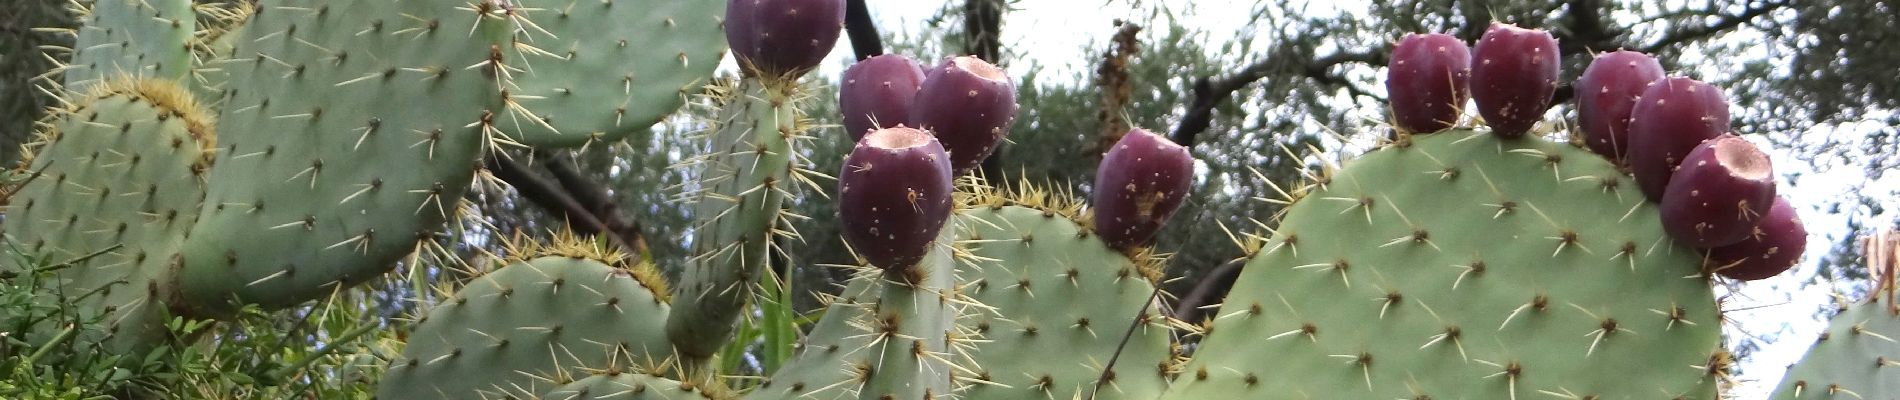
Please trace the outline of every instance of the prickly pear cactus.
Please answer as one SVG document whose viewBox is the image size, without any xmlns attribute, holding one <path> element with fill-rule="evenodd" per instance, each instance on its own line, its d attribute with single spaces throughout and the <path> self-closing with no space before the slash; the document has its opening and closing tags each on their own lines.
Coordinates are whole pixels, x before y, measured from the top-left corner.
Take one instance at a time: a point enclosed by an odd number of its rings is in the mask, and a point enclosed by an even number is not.
<svg viewBox="0 0 1900 400">
<path fill-rule="evenodd" d="M 1774 393 L 1774 399 L 1882 399 L 1900 395 L 1900 309 L 1890 303 L 1873 302 L 1844 307 L 1804 358 L 1791 369 Z"/>
<path fill-rule="evenodd" d="M 970 297 L 982 307 L 972 307 L 967 322 L 979 336 L 966 352 L 976 379 L 984 381 L 970 385 L 965 394 L 968 398 L 997 399 L 1095 398 L 1104 399 L 1154 399 L 1165 389 L 1170 366 L 1174 364 L 1173 328 L 1159 306 L 1144 308 L 1144 303 L 1154 301 L 1153 279 L 1160 277 L 1159 260 L 1141 254 L 1139 262 L 1120 253 L 1072 220 L 1076 210 L 1008 204 L 1002 196 L 995 196 L 957 214 L 959 237 L 971 248 L 964 276 Z M 1104 373 L 1113 358 L 1113 370 Z"/>
<path fill-rule="evenodd" d="M 528 22 L 515 36 L 511 55 L 523 67 L 508 74 L 510 111 L 500 123 L 509 140 L 532 147 L 576 146 L 596 141 L 615 141 L 633 131 L 644 130 L 683 105 L 686 97 L 708 83 L 726 48 L 719 25 L 725 11 L 725 2 L 701 0 L 533 0 L 521 2 L 515 16 Z"/>
<path fill-rule="evenodd" d="M 668 323 L 668 333 L 689 366 L 712 356 L 733 335 L 734 325 L 745 302 L 750 298 L 774 249 L 773 240 L 781 233 L 777 228 L 784 214 L 781 208 L 796 175 L 794 149 L 802 131 L 794 97 L 799 92 L 794 82 L 748 79 L 740 81 L 736 86 L 715 88 L 716 103 L 721 109 L 704 137 L 711 151 L 687 162 L 700 169 L 699 187 L 683 196 L 697 203 L 692 258 L 682 275 L 675 304 L 682 312 L 672 314 Z"/>
<path fill-rule="evenodd" d="M 662 279 L 650 265 L 619 266 L 619 255 L 600 253 L 574 243 L 523 252 L 534 256 L 510 264 L 474 280 L 418 320 L 401 357 L 392 363 L 379 388 L 378 397 L 393 399 L 527 398 L 554 388 L 559 377 L 612 368 L 663 371 L 673 360 L 671 349 L 662 328 L 669 309 Z"/>
<path fill-rule="evenodd" d="M 189 44 L 196 28 L 196 14 L 191 0 L 97 0 L 92 2 L 73 2 L 80 19 L 72 56 L 64 72 L 65 83 L 71 89 L 80 89 L 118 75 L 125 75 L 180 80 L 186 79 L 193 66 Z"/>
<path fill-rule="evenodd" d="M 825 295 L 824 315 L 795 346 L 795 356 L 745 398 L 761 400 L 784 399 L 852 399 L 857 397 L 853 391 L 860 386 L 870 358 L 865 349 L 870 346 L 869 324 L 875 320 L 871 311 L 880 301 L 881 290 L 876 290 L 878 282 L 874 277 L 881 272 L 873 268 L 862 268 L 839 295 Z"/>
<path fill-rule="evenodd" d="M 1456 130 L 1412 137 L 1352 161 L 1313 184 L 1288 210 L 1281 225 L 1246 267 L 1201 344 L 1164 399 L 1273 397 L 1495 399 L 1531 398 L 1543 395 L 1572 398 L 1714 398 L 1729 361 L 1720 344 L 1720 321 L 1707 278 L 1699 270 L 1700 254 L 1665 239 L 1654 207 L 1607 161 L 1583 150 L 1534 138 L 1500 139 L 1494 134 Z"/>
<path fill-rule="evenodd" d="M 11 240 L 54 263 L 75 261 L 59 270 L 60 289 L 83 315 L 104 315 L 106 338 L 80 337 L 81 343 L 106 343 L 110 352 L 131 354 L 165 341 L 164 317 L 166 297 L 175 292 L 169 281 L 169 265 L 205 194 L 201 174 L 209 165 L 214 138 L 208 115 L 183 88 L 171 80 L 119 78 L 95 85 L 69 109 L 59 110 L 52 123 L 29 148 L 34 150 L 27 165 L 31 179 L 13 194 L 4 227 Z M 18 271 L 18 266 L 6 265 L 1 270 Z"/>
<path fill-rule="evenodd" d="M 968 302 L 956 289 L 956 277 L 961 264 L 953 229 L 943 229 L 931 249 L 916 265 L 891 272 L 873 266 L 859 266 L 842 294 L 828 299 L 825 315 L 797 345 L 797 355 L 745 398 L 752 399 L 807 399 L 898 398 L 927 398 L 954 393 L 957 384 L 951 370 L 960 367 L 961 345 L 969 339 L 956 325 Z"/>
<path fill-rule="evenodd" d="M 1865 258 L 1876 283 L 1870 300 L 1841 305 L 1830 325 L 1800 362 L 1793 366 L 1773 394 L 1773 399 L 1885 399 L 1900 396 L 1900 297 L 1895 296 L 1900 287 L 1894 280 L 1900 275 L 1900 237 L 1887 230 L 1865 240 Z"/>
<path fill-rule="evenodd" d="M 639 373 L 608 372 L 589 376 L 564 385 L 535 399 L 540 400 L 695 400 L 700 399 L 715 400 L 735 398 L 717 388 L 669 379 L 665 377 Z"/>
<path fill-rule="evenodd" d="M 237 42 L 233 58 L 217 64 L 231 75 L 218 124 L 222 132 L 216 167 L 207 178 L 209 188 L 201 218 L 184 245 L 181 285 L 194 315 L 221 315 L 233 300 L 272 308 L 293 305 L 375 277 L 413 250 L 418 239 L 428 238 L 456 211 L 483 145 L 498 134 L 494 121 L 504 112 L 497 78 L 511 67 L 498 49 L 514 29 L 499 2 L 448 0 L 403 1 L 367 0 L 339 1 L 279 0 L 262 2 Z"/>
</svg>

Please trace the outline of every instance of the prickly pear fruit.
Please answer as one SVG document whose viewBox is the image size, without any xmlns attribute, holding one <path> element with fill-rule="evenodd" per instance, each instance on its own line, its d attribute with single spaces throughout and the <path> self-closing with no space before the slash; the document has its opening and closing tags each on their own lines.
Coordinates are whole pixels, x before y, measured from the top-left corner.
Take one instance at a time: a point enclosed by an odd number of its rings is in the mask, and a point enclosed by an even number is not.
<svg viewBox="0 0 1900 400">
<path fill-rule="evenodd" d="M 1775 179 L 1769 158 L 1751 143 L 1732 134 L 1702 142 L 1690 152 L 1675 172 L 1660 203 L 1660 213 L 1665 231 L 1677 240 L 1694 247 L 1709 248 L 1734 244 L 1747 238 L 1774 202 L 1776 194 Z"/>
<path fill-rule="evenodd" d="M 1621 50 L 1597 55 L 1576 83 L 1578 121 L 1583 131 L 1586 145 L 1594 152 L 1621 164 L 1629 146 L 1629 123 L 1632 109 L 1638 98 L 1649 85 L 1663 78 L 1663 68 L 1655 58 L 1639 52 Z"/>
<path fill-rule="evenodd" d="M 1193 160 L 1187 149 L 1162 136 L 1137 128 L 1127 133 L 1104 157 L 1098 167 L 1092 204 L 1096 231 L 1111 246 L 1124 250 L 1146 244 L 1179 206 L 1188 193 L 1194 170 Z"/>
<path fill-rule="evenodd" d="M 873 130 L 893 127 L 907 122 L 911 103 L 925 77 L 921 64 L 905 55 L 886 54 L 871 57 L 854 64 L 843 73 L 843 83 L 839 89 L 839 106 L 844 116 L 842 121 L 846 131 L 854 142 Z"/>
<path fill-rule="evenodd" d="M 875 131 L 865 136 L 847 157 L 839 177 L 839 212 L 845 239 L 857 253 L 876 266 L 888 269 L 909 267 L 921 259 L 950 214 L 953 190 L 949 157 L 938 140 L 925 131 L 900 126 Z"/>
<path fill-rule="evenodd" d="M 912 103 L 909 125 L 933 132 L 951 156 L 953 170 L 960 175 L 974 168 L 995 151 L 997 145 L 1007 134 L 1016 112 L 1016 87 L 1004 70 L 979 58 L 971 56 L 960 56 L 948 60 L 927 72 L 926 78 Z"/>
<path fill-rule="evenodd" d="M 1710 249 L 1707 259 L 1711 270 L 1729 278 L 1747 281 L 1763 279 L 1776 275 L 1789 269 L 1799 262 L 1805 250 L 1807 234 L 1799 215 L 1784 198 L 1777 197 L 1769 210 L 1751 236 L 1738 243 Z"/>
<path fill-rule="evenodd" d="M 1708 84 L 1685 77 L 1673 77 L 1656 82 L 1646 89 L 1633 107 L 1629 129 L 1629 146 L 1626 151 L 1627 161 L 1640 188 L 1648 199 L 1655 201 L 1662 199 L 1673 172 L 1690 151 L 1705 140 L 1714 138 L 1728 131 L 1729 116 L 1726 102 L 1720 90 Z"/>
<path fill-rule="evenodd" d="M 1473 50 L 1472 73 L 1472 95 L 1480 113 L 1496 134 L 1507 138 L 1522 136 L 1541 120 L 1555 92 L 1560 72 L 1558 42 L 1546 31 L 1521 28 L 1510 24 L 1493 23 L 1483 35 Z"/>
<path fill-rule="evenodd" d="M 1469 83 L 1471 72 L 1471 57 L 1467 45 L 1451 35 L 1433 34 L 1408 34 L 1394 46 L 1386 83 L 1391 102 L 1391 112 L 1395 123 L 1402 130 L 1413 133 L 1431 133 L 1452 127 L 1456 123 L 1469 95 Z"/>
<path fill-rule="evenodd" d="M 841 33 L 844 15 L 843 0 L 728 0 L 726 18 L 724 23 L 726 36 L 733 53 L 746 73 L 767 77 L 789 76 L 793 78 L 816 67 L 832 49 Z"/>
</svg>

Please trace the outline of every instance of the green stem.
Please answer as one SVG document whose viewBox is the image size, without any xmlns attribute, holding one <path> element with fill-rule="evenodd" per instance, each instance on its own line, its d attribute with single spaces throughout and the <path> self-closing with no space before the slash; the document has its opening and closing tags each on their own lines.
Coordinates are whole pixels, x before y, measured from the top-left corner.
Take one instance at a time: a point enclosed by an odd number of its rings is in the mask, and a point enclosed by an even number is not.
<svg viewBox="0 0 1900 400">
<path fill-rule="evenodd" d="M 272 372 L 268 375 L 275 381 L 282 382 L 286 381 L 294 374 L 312 365 L 317 360 L 334 352 L 336 348 L 353 341 L 368 333 L 375 331 L 379 326 L 374 323 L 367 323 L 337 337 L 328 345 L 318 349 L 312 354 L 294 364 L 284 367 Z"/>
<path fill-rule="evenodd" d="M 55 271 L 71 267 L 91 259 L 117 250 L 123 247 L 123 243 L 114 245 L 82 256 L 57 264 L 32 270 L 31 273 L 42 273 Z"/>
<path fill-rule="evenodd" d="M 76 325 L 69 325 L 57 335 L 23 360 L 23 364 L 32 365 L 55 347 L 71 338 L 76 333 Z"/>
</svg>

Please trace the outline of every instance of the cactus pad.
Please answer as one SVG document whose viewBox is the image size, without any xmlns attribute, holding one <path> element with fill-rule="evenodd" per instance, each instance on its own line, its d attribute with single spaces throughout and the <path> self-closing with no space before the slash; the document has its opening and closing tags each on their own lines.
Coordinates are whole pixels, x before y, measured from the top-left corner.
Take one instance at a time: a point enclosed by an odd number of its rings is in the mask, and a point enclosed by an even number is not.
<svg viewBox="0 0 1900 400">
<path fill-rule="evenodd" d="M 1773 399 L 1882 399 L 1900 396 L 1900 308 L 1891 303 L 1873 302 L 1844 307 L 1800 363 L 1794 365 L 1773 395 Z"/>
<path fill-rule="evenodd" d="M 510 74 L 511 111 L 499 123 L 512 141 L 532 146 L 577 146 L 596 140 L 616 140 L 631 132 L 645 129 L 684 104 L 686 96 L 707 84 L 725 49 L 720 26 L 726 2 L 706 0 L 532 0 L 519 3 L 528 9 L 516 12 L 533 24 L 517 34 L 513 54 L 522 68 Z"/>
<path fill-rule="evenodd" d="M 231 299 L 272 308 L 293 305 L 375 277 L 411 251 L 418 239 L 431 237 L 445 219 L 457 211 L 460 197 L 472 178 L 479 152 L 496 131 L 493 122 L 502 111 L 495 73 L 510 68 L 498 49 L 513 28 L 494 3 L 453 0 L 402 1 L 368 0 L 342 1 L 277 0 L 260 3 L 237 44 L 232 58 L 216 65 L 231 74 L 218 125 L 224 133 L 201 217 L 184 246 L 182 285 L 197 314 L 218 315 L 227 312 Z"/>
<path fill-rule="evenodd" d="M 656 272 L 649 266 L 615 267 L 590 258 L 547 256 L 513 263 L 476 279 L 418 321 L 401 358 L 393 362 L 379 389 L 378 397 L 392 399 L 468 399 L 534 395 L 554 387 L 542 378 L 578 374 L 591 369 L 642 367 L 655 370 L 669 362 L 672 352 L 662 330 L 668 310 Z"/>
<path fill-rule="evenodd" d="M 1062 212 L 1013 205 L 1003 206 L 999 198 L 991 207 L 982 205 L 959 212 L 956 224 L 975 261 L 964 274 L 971 298 L 984 306 L 971 308 L 968 323 L 982 336 L 967 353 L 978 378 L 989 382 L 972 384 L 965 394 L 968 398 L 999 399 L 1088 398 L 1134 322 L 1140 320 L 1095 399 L 1155 399 L 1166 387 L 1166 375 L 1174 363 L 1172 328 L 1157 306 L 1142 310 L 1155 292 L 1150 280 L 1158 275 L 1158 260 L 1135 261 L 1104 243 L 1098 236 L 1085 231 Z"/>
<path fill-rule="evenodd" d="M 704 138 L 710 151 L 688 162 L 701 170 L 698 189 L 683 195 L 696 203 L 692 258 L 682 274 L 675 306 L 684 311 L 670 315 L 667 332 L 689 365 L 710 357 L 731 338 L 740 311 L 753 294 L 774 245 L 787 188 L 794 184 L 794 145 L 801 130 L 793 101 L 797 88 L 785 83 L 762 83 L 757 79 L 745 79 L 734 87 L 715 87 L 715 101 L 721 110 Z"/>
<path fill-rule="evenodd" d="M 1730 360 L 1720 345 L 1720 322 L 1707 277 L 1699 272 L 1700 254 L 1665 240 L 1655 208 L 1607 160 L 1580 149 L 1535 138 L 1502 139 L 1490 134 L 1456 130 L 1408 138 L 1331 171 L 1289 207 L 1279 228 L 1248 263 L 1194 355 L 1165 398 L 1376 398 L 1505 399 L 1551 396 L 1569 398 L 1713 398 Z"/>
<path fill-rule="evenodd" d="M 139 351 L 164 340 L 163 309 L 173 288 L 167 283 L 168 267 L 186 230 L 195 218 L 205 190 L 200 175 L 208 165 L 213 138 L 207 114 L 173 81 L 149 79 L 135 81 L 114 79 L 95 86 L 73 109 L 61 111 L 40 139 L 28 170 L 37 176 L 13 193 L 4 231 L 23 248 L 42 254 L 53 264 L 88 257 L 59 271 L 60 291 L 86 315 L 105 314 L 107 338 L 80 338 L 85 342 L 105 341 L 113 352 Z"/>
<path fill-rule="evenodd" d="M 688 382 L 677 381 L 660 376 L 636 373 L 603 373 L 594 375 L 569 383 L 540 396 L 537 400 L 689 400 L 702 399 L 715 400 L 732 398 L 713 389 Z"/>
<path fill-rule="evenodd" d="M 961 299 L 952 286 L 960 267 L 951 244 L 956 239 L 954 229 L 943 229 L 919 263 L 896 271 L 867 266 L 855 267 L 854 276 L 840 295 L 828 298 L 824 316 L 796 346 L 796 356 L 746 398 L 753 399 L 794 399 L 911 398 L 937 398 L 954 392 L 953 361 L 961 359 L 954 344 L 964 337 L 955 325 L 958 315 L 964 314 L 966 299 Z"/>
<path fill-rule="evenodd" d="M 196 27 L 196 17 L 191 0 L 98 0 L 88 5 L 80 6 L 77 35 L 69 67 L 64 74 L 66 84 L 77 89 L 120 75 L 183 80 L 192 68 L 192 53 L 189 45 Z"/>
</svg>

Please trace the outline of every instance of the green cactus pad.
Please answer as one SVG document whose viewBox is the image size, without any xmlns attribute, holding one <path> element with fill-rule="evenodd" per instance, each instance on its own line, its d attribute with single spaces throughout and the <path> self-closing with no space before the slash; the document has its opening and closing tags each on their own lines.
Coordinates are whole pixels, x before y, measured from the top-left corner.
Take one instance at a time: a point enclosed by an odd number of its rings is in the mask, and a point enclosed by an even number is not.
<svg viewBox="0 0 1900 400">
<path fill-rule="evenodd" d="M 1364 156 L 1329 174 L 1291 205 L 1280 226 L 1245 268 L 1206 335 L 1164 399 L 1240 398 L 1493 399 L 1559 398 L 1713 398 L 1730 362 L 1720 343 L 1720 318 L 1697 251 L 1666 241 L 1655 209 L 1611 163 L 1586 151 L 1536 138 L 1500 139 L 1489 133 L 1451 131 L 1412 137 Z"/>
<path fill-rule="evenodd" d="M 69 89 L 80 89 L 118 75 L 184 80 L 192 67 L 190 43 L 197 24 L 191 0 L 98 0 L 81 9 L 77 35 L 68 69 L 63 73 Z"/>
<path fill-rule="evenodd" d="M 872 336 L 866 334 L 864 322 L 874 321 L 871 311 L 880 300 L 881 290 L 875 290 L 882 284 L 874 278 L 852 279 L 837 297 L 827 297 L 823 316 L 795 346 L 795 356 L 745 398 L 759 400 L 792 399 L 830 399 L 835 400 L 854 399 L 866 366 L 870 363 L 870 353 L 864 350 L 871 345 Z M 875 269 L 867 268 L 858 273 L 875 273 Z"/>
<path fill-rule="evenodd" d="M 971 309 L 968 321 L 981 336 L 967 353 L 978 379 L 990 382 L 972 384 L 965 393 L 968 398 L 1005 399 L 1090 398 L 1108 363 L 1138 317 L 1140 321 L 1095 399 L 1154 399 L 1166 388 L 1167 373 L 1174 362 L 1172 328 L 1158 307 L 1142 308 L 1155 292 L 1149 279 L 1153 261 L 1138 263 L 1111 248 L 1059 212 L 1019 206 L 980 206 L 957 213 L 959 236 L 969 246 L 973 262 L 963 274 L 970 297 L 984 306 Z"/>
<path fill-rule="evenodd" d="M 59 291 L 85 315 L 104 315 L 106 338 L 80 337 L 82 343 L 106 343 L 108 351 L 133 355 L 165 340 L 164 313 L 166 296 L 174 291 L 167 281 L 170 263 L 187 229 L 196 217 L 205 190 L 200 175 L 207 166 L 213 138 L 207 115 L 184 90 L 172 81 L 146 79 L 137 81 L 113 80 L 97 85 L 72 110 L 62 110 L 40 139 L 28 168 L 36 176 L 13 194 L 4 229 L 15 243 L 56 263 L 90 257 L 59 270 Z M 4 270 L 19 271 L 19 266 L 5 266 Z"/>
<path fill-rule="evenodd" d="M 794 144 L 799 138 L 798 115 L 793 103 L 797 88 L 745 79 L 735 87 L 715 88 L 717 106 L 721 108 L 705 138 L 710 152 L 691 161 L 700 169 L 701 179 L 696 190 L 684 195 L 696 204 L 692 257 L 682 275 L 675 306 L 684 311 L 670 315 L 667 331 L 689 367 L 714 355 L 731 337 L 741 310 L 753 294 L 770 254 L 782 215 L 781 207 L 794 177 Z"/>
<path fill-rule="evenodd" d="M 538 400 L 687 400 L 706 399 L 710 400 L 727 399 L 732 397 L 707 391 L 705 387 L 657 376 L 635 373 L 603 373 L 587 377 L 562 386 L 539 397 Z"/>
<path fill-rule="evenodd" d="M 461 195 L 471 180 L 483 144 L 497 133 L 492 123 L 502 111 L 495 73 L 508 68 L 498 50 L 513 28 L 492 3 L 455 0 L 387 1 L 276 0 L 259 3 L 230 59 L 216 65 L 230 74 L 218 125 L 223 133 L 201 218 L 184 246 L 181 283 L 196 315 L 226 314 L 233 299 L 275 309 L 317 298 L 380 275 L 457 212 Z"/>
<path fill-rule="evenodd" d="M 1857 304 L 1843 308 L 1802 361 L 1793 366 L 1773 395 L 1773 399 L 1889 399 L 1900 395 L 1900 307 L 1889 301 Z"/>
<path fill-rule="evenodd" d="M 956 276 L 958 266 L 952 254 L 953 232 L 947 229 L 941 233 L 930 251 L 916 265 L 886 273 L 882 270 L 866 278 L 881 280 L 879 301 L 871 304 L 871 319 L 858 321 L 859 326 L 872 327 L 874 331 L 858 332 L 870 340 L 862 350 L 868 358 L 863 366 L 866 376 L 856 390 L 859 399 L 931 399 L 950 396 L 953 391 L 953 362 L 962 359 L 952 353 L 949 344 L 957 335 L 955 323 L 964 308 L 958 298 Z"/>
<path fill-rule="evenodd" d="M 796 346 L 798 354 L 746 398 L 751 399 L 875 399 L 888 394 L 892 398 L 930 398 L 951 393 L 954 387 L 951 362 L 959 359 L 950 343 L 961 338 L 954 324 L 969 300 L 959 299 L 953 286 L 959 266 L 948 243 L 955 243 L 954 229 L 943 229 L 937 240 L 938 245 L 908 272 L 887 276 L 884 270 L 868 266 L 855 267 L 854 276 L 839 296 L 829 298 L 824 316 Z M 916 284 L 898 283 L 900 278 Z"/>
<path fill-rule="evenodd" d="M 380 384 L 378 397 L 388 399 L 462 399 L 524 397 L 554 389 L 553 378 L 583 374 L 587 371 L 638 367 L 656 371 L 667 364 L 673 355 L 662 330 L 668 308 L 650 265 L 626 269 L 585 258 L 547 256 L 510 264 L 473 281 L 418 321 L 401 358 L 394 361 Z"/>
<path fill-rule="evenodd" d="M 510 97 L 517 106 L 499 123 L 512 141 L 531 146 L 580 146 L 595 140 L 616 141 L 631 132 L 644 130 L 683 105 L 687 95 L 700 92 L 724 54 L 725 42 L 721 27 L 725 5 L 724 1 L 638 0 L 531 0 L 520 3 L 528 9 L 517 13 L 533 24 L 516 35 L 515 56 L 521 60 L 522 70 L 511 74 Z"/>
</svg>

